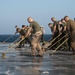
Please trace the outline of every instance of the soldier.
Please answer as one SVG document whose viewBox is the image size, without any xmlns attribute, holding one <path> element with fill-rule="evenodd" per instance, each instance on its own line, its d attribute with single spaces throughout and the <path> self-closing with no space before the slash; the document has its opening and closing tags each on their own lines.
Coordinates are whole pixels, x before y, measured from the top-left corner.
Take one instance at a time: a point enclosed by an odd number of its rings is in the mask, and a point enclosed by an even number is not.
<svg viewBox="0 0 75 75">
<path fill-rule="evenodd" d="M 48 25 L 50 28 L 53 35 L 53 23 L 49 23 Z"/>
<path fill-rule="evenodd" d="M 57 37 L 59 33 L 58 25 L 58 21 L 53 17 L 51 19 L 53 23 L 53 32 L 52 36 L 53 34 L 53 39 Z M 58 41 L 58 37 L 53 43 L 53 44 Z M 54 47 L 57 47 L 59 45 L 57 44 L 58 45 L 54 45 Z"/>
<path fill-rule="evenodd" d="M 62 25 L 64 26 L 64 30 L 63 30 L 66 34 L 66 21 L 63 19 L 61 19 Z"/>
<path fill-rule="evenodd" d="M 53 34 L 53 23 L 49 23 L 48 26 L 49 26 L 52 33 Z M 50 38 L 49 42 L 53 39 L 53 35 L 52 34 L 51 40 Z"/>
<path fill-rule="evenodd" d="M 22 25 L 22 29 L 26 31 L 27 33 L 28 27 L 26 25 Z"/>
<path fill-rule="evenodd" d="M 72 49 L 74 55 L 75 53 L 75 21 L 70 19 L 68 16 L 65 16 L 64 19 L 67 23 L 66 23 L 68 35 L 69 35 L 70 45 Z"/>
<path fill-rule="evenodd" d="M 53 16 L 51 19 L 53 23 L 53 35 L 57 36 L 58 32 L 58 26 L 57 28 L 58 22 Z"/>
<path fill-rule="evenodd" d="M 17 30 L 19 27 L 17 25 L 15 26 L 16 30 L 15 34 L 17 34 Z"/>
<path fill-rule="evenodd" d="M 64 27 L 61 21 L 59 19 L 58 23 L 58 27 L 59 33 L 62 33 L 64 29 Z"/>
<path fill-rule="evenodd" d="M 31 37 L 29 36 L 25 38 L 25 43 L 29 43 L 31 46 Z M 27 33 L 28 29 L 29 28 L 25 25 L 22 25 L 22 30 L 26 31 L 24 32 Z"/>
<path fill-rule="evenodd" d="M 64 36 L 67 34 L 66 25 L 66 21 L 63 19 L 65 18 L 61 19 L 62 24 L 64 28 L 62 34 Z M 65 50 L 68 50 L 69 49 L 70 51 L 69 46 L 69 42 L 68 44 L 69 40 L 65 42 L 64 45 L 63 45 Z M 65 37 L 64 38 L 63 41 L 67 39 L 69 37 L 67 36 Z"/>
<path fill-rule="evenodd" d="M 38 56 L 41 57 L 43 56 L 42 48 L 41 47 L 40 42 L 42 34 L 41 29 L 38 23 L 35 21 L 30 17 L 29 16 L 27 20 L 30 24 L 30 27 L 29 28 L 26 36 L 28 36 L 31 31 L 33 30 L 34 35 L 31 42 L 32 49 L 31 50 L 31 56 L 35 56 L 36 49 L 38 52 Z"/>
<path fill-rule="evenodd" d="M 60 20 L 58 21 L 58 29 L 59 29 L 59 34 L 62 34 L 59 36 L 59 39 L 61 39 L 59 43 L 59 46 L 61 43 L 64 42 L 65 39 L 64 39 L 65 37 L 64 37 L 65 36 L 63 31 L 64 31 L 64 26 L 63 23 Z M 64 45 L 61 46 L 60 49 L 64 49 Z M 64 38 L 63 38 L 64 37 Z M 63 38 L 63 39 L 62 38 Z"/>
<path fill-rule="evenodd" d="M 20 38 L 21 40 L 25 38 L 25 35 L 26 33 L 23 29 L 17 28 L 17 33 L 21 34 L 20 35 Z M 25 43 L 25 40 L 24 40 L 22 41 L 21 41 L 18 47 L 19 48 L 23 47 Z"/>
<path fill-rule="evenodd" d="M 65 26 L 66 22 L 64 19 L 64 18 L 61 19 L 62 24 L 64 24 Z"/>
</svg>

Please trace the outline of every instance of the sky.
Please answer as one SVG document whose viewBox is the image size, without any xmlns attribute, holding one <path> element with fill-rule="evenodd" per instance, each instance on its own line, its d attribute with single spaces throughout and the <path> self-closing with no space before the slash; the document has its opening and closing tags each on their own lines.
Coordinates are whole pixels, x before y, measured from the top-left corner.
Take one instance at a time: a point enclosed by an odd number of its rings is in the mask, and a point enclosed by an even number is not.
<svg viewBox="0 0 75 75">
<path fill-rule="evenodd" d="M 40 26 L 43 26 L 45 30 L 45 34 L 51 34 L 50 28 L 48 27 L 48 23 L 49 23 L 53 22 L 51 21 L 51 17 L 55 17 L 58 21 L 59 20 L 65 16 L 66 15 L 67 15 L 72 19 L 74 19 L 75 15 L 75 0 L 0 0 L 0 34 L 14 34 L 15 32 L 15 25 L 17 25 L 21 28 L 22 25 L 28 25 L 29 27 L 29 23 L 27 22 L 27 18 L 30 17 L 31 17 L 36 21 L 38 22 Z"/>
</svg>

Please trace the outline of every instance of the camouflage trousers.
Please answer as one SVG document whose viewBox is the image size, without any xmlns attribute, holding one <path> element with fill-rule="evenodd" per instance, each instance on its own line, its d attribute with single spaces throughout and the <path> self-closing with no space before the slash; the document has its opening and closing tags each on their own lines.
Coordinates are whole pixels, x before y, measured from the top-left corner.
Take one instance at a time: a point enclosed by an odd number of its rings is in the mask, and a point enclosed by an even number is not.
<svg viewBox="0 0 75 75">
<path fill-rule="evenodd" d="M 42 49 L 40 44 L 41 38 L 43 36 L 40 35 L 38 36 L 34 36 L 31 42 L 31 54 L 34 55 L 35 55 L 36 51 L 37 51 L 39 55 L 43 55 Z"/>
</svg>

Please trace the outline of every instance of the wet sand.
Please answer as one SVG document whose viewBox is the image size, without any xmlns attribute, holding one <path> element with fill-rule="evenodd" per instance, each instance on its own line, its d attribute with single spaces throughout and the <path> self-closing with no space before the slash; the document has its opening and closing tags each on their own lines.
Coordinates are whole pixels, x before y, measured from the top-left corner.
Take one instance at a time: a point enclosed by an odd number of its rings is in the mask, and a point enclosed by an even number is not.
<svg viewBox="0 0 75 75">
<path fill-rule="evenodd" d="M 3 44 L 3 48 L 1 48 L 2 46 L 0 46 L 1 50 L 0 48 L 0 75 L 75 75 L 75 56 L 71 54 L 73 53 L 70 51 L 56 51 L 53 55 L 49 55 L 49 53 L 50 53 L 54 50 L 49 50 L 48 52 L 44 53 L 44 56 L 42 57 L 32 57 L 28 55 L 30 55 L 30 51 L 31 51 L 30 47 L 26 46 L 25 48 L 18 49 L 12 48 L 8 48 L 8 46 L 6 43 L 4 46 Z M 3 59 L 4 58 L 1 58 L 2 53 L 8 49 L 9 51 L 10 52 L 6 52 L 5 56 L 7 56 Z"/>
</svg>

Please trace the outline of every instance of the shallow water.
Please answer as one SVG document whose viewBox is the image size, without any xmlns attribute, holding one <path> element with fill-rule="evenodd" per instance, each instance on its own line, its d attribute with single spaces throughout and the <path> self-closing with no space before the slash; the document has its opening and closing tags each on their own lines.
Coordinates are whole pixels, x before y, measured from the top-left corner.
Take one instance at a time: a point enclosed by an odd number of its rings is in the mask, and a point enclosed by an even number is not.
<svg viewBox="0 0 75 75">
<path fill-rule="evenodd" d="M 58 51 L 53 55 L 49 55 L 50 52 L 51 54 L 52 50 L 45 53 L 44 52 L 44 56 L 42 57 L 30 57 L 29 55 L 31 50 L 29 49 L 31 48 L 26 45 L 26 47 L 21 49 L 9 48 L 9 46 L 8 48 L 9 44 L 0 44 L 0 75 L 75 75 L 75 56 L 70 54 L 72 54 L 72 52 L 66 51 Z M 6 50 L 8 52 L 6 52 L 5 55 L 7 57 L 3 58 L 5 59 L 1 58 L 2 53 L 5 52 Z M 10 50 L 8 51 L 7 50 Z"/>
</svg>

